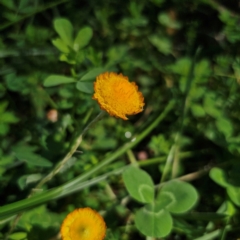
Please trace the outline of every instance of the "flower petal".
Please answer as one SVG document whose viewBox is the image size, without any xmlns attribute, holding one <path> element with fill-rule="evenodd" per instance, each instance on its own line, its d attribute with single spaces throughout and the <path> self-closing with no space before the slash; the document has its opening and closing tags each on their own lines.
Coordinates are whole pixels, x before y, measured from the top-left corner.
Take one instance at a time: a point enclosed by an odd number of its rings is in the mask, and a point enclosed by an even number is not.
<svg viewBox="0 0 240 240">
<path fill-rule="evenodd" d="M 95 211 L 90 208 L 86 207 L 87 208 L 80 208 L 75 210 L 67 215 L 67 216 L 63 222 L 61 228 L 61 232 L 62 240 L 87 240 L 91 239 L 98 240 L 102 240 L 105 238 L 106 232 L 106 225 L 102 217 L 99 213 Z"/>
<path fill-rule="evenodd" d="M 138 113 L 143 110 L 144 102 L 144 98 L 141 92 L 138 91 L 138 88 L 135 82 L 129 82 L 128 77 L 124 76 L 121 74 L 117 74 L 113 72 L 107 72 L 99 75 L 94 83 L 94 92 L 93 99 L 97 101 L 100 106 L 100 108 L 108 112 L 112 116 L 118 117 L 126 120 L 128 119 L 126 115 L 133 115 Z"/>
</svg>

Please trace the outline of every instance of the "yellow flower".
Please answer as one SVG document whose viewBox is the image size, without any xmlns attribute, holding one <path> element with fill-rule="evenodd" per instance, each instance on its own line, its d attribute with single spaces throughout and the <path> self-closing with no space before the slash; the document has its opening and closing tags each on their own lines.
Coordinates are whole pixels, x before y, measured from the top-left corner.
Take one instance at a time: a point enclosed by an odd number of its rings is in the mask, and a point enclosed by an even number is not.
<svg viewBox="0 0 240 240">
<path fill-rule="evenodd" d="M 105 238 L 106 232 L 106 225 L 101 215 L 97 212 L 88 207 L 84 208 L 80 208 L 75 210 L 67 215 L 67 216 L 63 222 L 61 228 L 61 232 L 62 240 L 102 240 Z"/>
<path fill-rule="evenodd" d="M 107 72 L 99 75 L 94 83 L 94 92 L 93 99 L 97 101 L 101 109 L 106 111 L 112 116 L 118 117 L 127 120 L 126 115 L 133 115 L 138 113 L 143 110 L 144 102 L 144 98 L 141 92 L 138 91 L 138 88 L 135 82 L 129 82 L 128 77 L 124 76 L 121 74 L 117 74 L 113 72 Z"/>
</svg>

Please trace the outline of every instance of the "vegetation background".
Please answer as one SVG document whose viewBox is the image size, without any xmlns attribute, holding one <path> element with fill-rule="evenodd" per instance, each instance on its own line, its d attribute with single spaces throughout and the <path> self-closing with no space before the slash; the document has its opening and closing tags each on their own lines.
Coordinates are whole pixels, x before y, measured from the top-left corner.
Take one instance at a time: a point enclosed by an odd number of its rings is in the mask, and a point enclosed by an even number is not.
<svg viewBox="0 0 240 240">
<path fill-rule="evenodd" d="M 165 227 L 163 218 L 158 226 L 161 230 L 161 224 L 170 231 L 160 239 L 240 239 L 239 215 L 240 197 L 239 159 L 240 151 L 240 88 L 240 5 L 239 1 L 189 0 L 132 0 L 128 1 L 106 0 L 64 0 L 60 1 L 28 0 L 0 0 L 0 179 L 1 183 L 0 194 L 0 239 L 57 239 L 62 221 L 68 213 L 76 208 L 89 206 L 104 215 L 108 228 L 107 239 L 157 239 L 154 232 L 145 232 L 135 226 L 134 215 L 144 204 L 134 200 L 134 194 L 128 186 L 131 180 L 122 179 L 122 172 L 130 163 L 138 165 L 150 175 L 155 185 L 176 177 L 190 182 L 192 189 L 196 189 L 199 197 L 193 200 L 191 194 L 185 198 L 191 202 L 191 211 L 172 215 L 173 222 Z M 27 197 L 39 180 L 49 173 L 68 151 L 72 137 L 77 129 L 81 129 L 99 113 L 99 106 L 92 99 L 92 86 L 96 75 L 106 71 L 113 71 L 121 73 L 137 83 L 145 99 L 145 108 L 143 112 L 124 121 L 107 115 L 86 133 L 78 150 L 59 173 L 40 189 L 33 199 Z M 79 36 L 80 46 L 66 47 L 69 38 Z M 136 134 L 143 137 L 128 147 L 124 147 Z M 65 21 L 62 34 L 59 28 L 57 18 Z M 17 222 L 15 216 L 21 212 L 25 212 Z M 109 164 L 101 165 L 107 159 Z"/>
</svg>

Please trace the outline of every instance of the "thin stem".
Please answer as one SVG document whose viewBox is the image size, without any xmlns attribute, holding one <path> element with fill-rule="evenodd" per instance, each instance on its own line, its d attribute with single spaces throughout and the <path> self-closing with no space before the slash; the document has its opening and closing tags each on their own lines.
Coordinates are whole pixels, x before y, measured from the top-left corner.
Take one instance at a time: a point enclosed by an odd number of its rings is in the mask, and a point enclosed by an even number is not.
<svg viewBox="0 0 240 240">
<path fill-rule="evenodd" d="M 42 187 L 45 183 L 49 181 L 59 172 L 72 156 L 76 151 L 82 141 L 82 139 L 85 134 L 96 122 L 100 120 L 104 113 L 102 110 L 97 116 L 97 117 L 90 122 L 83 130 L 80 134 L 77 134 L 77 136 L 75 140 L 73 142 L 69 151 L 56 167 L 46 176 L 36 185 L 35 189 L 38 189 Z M 29 197 L 33 194 L 33 191 L 31 191 L 31 193 Z"/>
<path fill-rule="evenodd" d="M 128 150 L 127 151 L 127 155 L 131 164 L 134 166 L 138 167 L 138 162 L 135 157 L 132 150 L 130 149 Z"/>
<path fill-rule="evenodd" d="M 168 173 L 170 172 L 173 160 L 175 148 L 175 145 L 173 145 L 170 150 L 165 164 L 163 172 L 161 178 L 160 183 L 164 182 L 167 177 Z"/>
<path fill-rule="evenodd" d="M 174 178 L 178 175 L 179 171 L 180 159 L 179 160 L 180 146 L 180 141 L 185 123 L 185 119 L 188 113 L 191 101 L 190 92 L 192 84 L 194 80 L 194 70 L 195 64 L 197 57 L 201 50 L 201 48 L 197 48 L 194 55 L 193 59 L 190 66 L 189 72 L 187 78 L 185 93 L 184 105 L 183 106 L 181 119 L 180 126 L 179 130 L 175 138 L 174 157 L 174 159 L 172 167 L 172 178 Z"/>
<path fill-rule="evenodd" d="M 142 133 L 135 137 L 128 143 L 123 146 L 113 153 L 103 161 L 99 162 L 99 164 L 95 166 L 91 169 L 80 176 L 69 182 L 64 185 L 66 187 L 70 187 L 77 184 L 81 183 L 83 180 L 87 179 L 101 169 L 112 162 L 128 150 L 135 146 L 147 136 L 155 127 L 159 125 L 159 124 L 167 115 L 172 109 L 175 105 L 175 101 L 173 100 L 168 103 L 168 104 L 162 113 L 155 120 L 152 124 L 145 129 Z"/>
</svg>

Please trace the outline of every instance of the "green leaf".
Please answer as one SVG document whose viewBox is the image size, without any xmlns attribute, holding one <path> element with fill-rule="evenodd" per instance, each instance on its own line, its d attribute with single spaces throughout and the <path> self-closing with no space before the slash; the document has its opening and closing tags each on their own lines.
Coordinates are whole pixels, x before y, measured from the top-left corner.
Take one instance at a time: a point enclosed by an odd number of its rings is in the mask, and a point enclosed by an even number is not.
<svg viewBox="0 0 240 240">
<path fill-rule="evenodd" d="M 9 237 L 9 239 L 16 240 L 21 240 L 26 238 L 27 237 L 27 233 L 23 232 L 18 232 L 11 234 Z"/>
<path fill-rule="evenodd" d="M 211 93 L 207 94 L 205 95 L 207 96 L 205 96 L 203 105 L 205 112 L 214 118 L 218 118 L 221 117 L 222 112 L 221 111 L 218 107 L 215 106 L 216 102 L 216 98 L 215 94 Z"/>
<path fill-rule="evenodd" d="M 165 37 L 154 35 L 152 35 L 148 37 L 149 40 L 152 44 L 153 45 L 161 52 L 166 55 L 170 54 L 172 50 L 172 45 L 170 39 L 169 39 Z"/>
<path fill-rule="evenodd" d="M 6 84 L 8 89 L 12 91 L 18 91 L 20 92 L 27 89 L 28 87 L 28 81 L 26 77 L 21 77 L 17 76 L 14 72 L 12 73 L 10 73 L 5 76 L 5 78 Z"/>
<path fill-rule="evenodd" d="M 15 10 L 16 8 L 14 1 L 15 0 L 1 0 L 1 5 L 3 5 L 8 8 L 12 10 Z"/>
<path fill-rule="evenodd" d="M 119 45 L 115 46 L 116 45 L 112 46 L 111 47 L 108 51 L 107 54 L 108 60 L 109 58 L 109 63 L 110 65 L 116 62 L 118 62 L 122 60 L 126 55 L 128 50 L 129 50 L 129 47 L 125 45 Z"/>
<path fill-rule="evenodd" d="M 95 68 L 91 70 L 80 78 L 80 81 L 88 81 L 95 80 L 98 75 L 102 73 L 106 72 L 106 69 L 99 67 L 100 68 Z"/>
<path fill-rule="evenodd" d="M 233 132 L 233 127 L 231 121 L 229 119 L 222 117 L 221 117 L 217 119 L 216 122 L 216 126 L 220 132 L 222 132 L 225 136 L 226 138 L 231 136 Z"/>
<path fill-rule="evenodd" d="M 76 56 L 71 55 L 73 54 L 68 54 L 62 53 L 59 58 L 60 61 L 66 62 L 70 64 L 74 64 L 72 65 L 76 64 Z"/>
<path fill-rule="evenodd" d="M 54 28 L 61 38 L 68 46 L 72 47 L 73 43 L 72 34 L 73 36 L 73 28 L 71 22 L 68 20 L 63 18 L 59 18 L 59 19 L 54 20 Z"/>
<path fill-rule="evenodd" d="M 25 145 L 18 145 L 14 147 L 13 146 L 13 151 L 15 155 L 19 160 L 24 161 L 28 164 L 35 165 L 35 166 L 50 167 L 52 166 L 52 163 L 46 159 L 37 154 L 34 153 L 34 152 L 36 148 L 34 147 L 29 146 Z"/>
<path fill-rule="evenodd" d="M 62 39 L 58 38 L 53 40 L 52 39 L 52 44 L 58 49 L 62 52 L 65 53 L 69 53 L 70 51 L 70 50 L 67 45 Z"/>
<path fill-rule="evenodd" d="M 228 188 L 227 186 L 227 192 L 230 198 L 233 202 L 235 204 L 238 206 L 240 206 L 240 187 L 229 186 Z"/>
<path fill-rule="evenodd" d="M 224 170 L 220 168 L 215 167 L 213 168 L 212 168 L 209 174 L 210 178 L 218 184 L 223 187 L 228 187 L 229 185 L 229 183 L 228 183 L 226 174 Z"/>
<path fill-rule="evenodd" d="M 6 12 L 6 11 L 2 13 L 2 16 L 12 22 L 18 21 L 22 18 L 18 15 L 17 17 L 16 14 L 9 12 L 11 11 Z"/>
<path fill-rule="evenodd" d="M 185 92 L 187 87 L 187 77 L 191 68 L 191 59 L 187 58 L 181 58 L 174 64 L 169 66 L 168 69 L 172 72 L 180 75 L 179 83 L 180 89 L 183 92 Z"/>
<path fill-rule="evenodd" d="M 76 82 L 76 80 L 74 78 L 62 76 L 63 75 L 51 75 L 47 77 L 44 81 L 43 85 L 46 87 L 57 86 L 57 85 L 71 83 Z"/>
<path fill-rule="evenodd" d="M 205 116 L 205 112 L 203 107 L 199 104 L 193 104 L 192 102 L 191 107 L 192 114 L 196 117 L 203 117 Z"/>
<path fill-rule="evenodd" d="M 209 61 L 205 60 L 200 61 L 197 65 L 196 63 L 194 70 L 194 74 L 196 78 L 197 82 L 206 82 L 208 79 L 208 77 L 210 74 L 211 73 L 210 70 L 211 69 Z"/>
<path fill-rule="evenodd" d="M 240 78 L 240 70 L 239 61 L 234 61 L 232 65 L 233 71 L 234 69 L 234 74 L 238 81 Z"/>
<path fill-rule="evenodd" d="M 18 227 L 21 229 L 26 229 L 29 233 L 30 231 L 29 230 L 35 225 L 41 226 L 42 229 L 49 229 L 49 227 L 58 226 L 59 222 L 60 220 L 61 222 L 61 217 L 59 214 L 55 213 L 52 212 L 47 209 L 46 205 L 42 205 L 38 207 L 30 210 L 24 213 L 18 223 Z M 29 235 L 28 233 L 28 239 L 39 239 L 39 240 L 44 238 L 37 238 L 33 236 L 29 237 L 30 233 Z M 32 235 L 35 233 L 30 234 Z M 46 238 L 49 239 L 51 238 Z"/>
<path fill-rule="evenodd" d="M 138 201 L 145 203 L 153 202 L 154 198 L 154 185 L 152 180 L 150 176 L 144 171 L 138 168 L 131 166 L 123 173 L 123 180 L 128 191 L 131 196 L 132 197 Z"/>
<path fill-rule="evenodd" d="M 0 135 L 4 136 L 5 135 L 8 133 L 9 129 L 9 125 L 5 123 L 0 123 Z"/>
<path fill-rule="evenodd" d="M 0 116 L 0 122 L 11 123 L 15 123 L 19 121 L 20 120 L 16 117 L 15 116 L 13 113 L 10 112 L 6 112 L 1 115 Z"/>
<path fill-rule="evenodd" d="M 93 87 L 93 83 L 91 82 L 86 82 L 78 81 L 76 85 L 76 88 L 80 91 L 85 93 L 92 94 L 94 92 Z"/>
<path fill-rule="evenodd" d="M 0 112 L 1 114 L 5 112 L 8 105 L 8 102 L 4 101 L 2 102 L 0 102 Z"/>
<path fill-rule="evenodd" d="M 172 180 L 163 185 L 157 197 L 157 201 L 160 203 L 167 198 L 169 199 L 168 206 L 167 204 L 166 209 L 173 213 L 182 213 L 186 212 L 192 208 L 196 203 L 198 199 L 198 194 L 196 190 L 191 184 L 177 180 Z"/>
<path fill-rule="evenodd" d="M 191 59 L 187 58 L 181 58 L 174 64 L 169 66 L 169 69 L 174 73 L 178 74 L 182 76 L 188 76 L 191 64 Z"/>
<path fill-rule="evenodd" d="M 167 210 L 163 209 L 161 205 L 155 203 L 151 203 L 138 210 L 135 216 L 135 223 L 137 228 L 140 232 L 146 236 L 154 237 L 157 238 L 161 238 L 166 236 L 171 232 L 172 228 L 172 224 L 173 224 L 171 215 L 170 214 Z"/>
<path fill-rule="evenodd" d="M 170 17 L 170 14 L 164 13 L 162 13 L 158 15 L 158 20 L 160 24 L 161 22 L 161 24 L 170 28 L 176 29 L 180 29 L 181 28 L 181 24 Z"/>
<path fill-rule="evenodd" d="M 79 31 L 76 38 L 75 38 L 73 46 L 74 50 L 77 51 L 83 48 L 88 44 L 92 37 L 93 33 L 92 29 L 91 28 L 87 26 L 88 27 L 85 27 L 79 30 Z"/>
<path fill-rule="evenodd" d="M 19 187 L 20 187 L 21 190 L 25 189 L 25 187 L 29 184 L 33 183 L 41 179 L 42 177 L 42 175 L 40 174 L 31 174 L 29 175 L 24 175 L 19 178 L 17 182 Z"/>
</svg>

